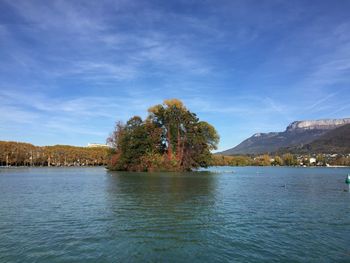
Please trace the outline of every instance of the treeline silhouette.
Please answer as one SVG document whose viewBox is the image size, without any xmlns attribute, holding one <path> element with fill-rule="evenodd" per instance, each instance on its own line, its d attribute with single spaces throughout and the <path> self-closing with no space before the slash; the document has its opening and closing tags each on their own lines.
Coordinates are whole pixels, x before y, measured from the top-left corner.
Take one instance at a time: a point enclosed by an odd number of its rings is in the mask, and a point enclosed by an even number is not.
<svg viewBox="0 0 350 263">
<path fill-rule="evenodd" d="M 99 166 L 106 165 L 107 163 L 109 149 L 104 147 L 78 147 L 65 145 L 45 146 L 37 146 L 27 143 L 7 141 L 0 141 L 0 166 Z"/>
</svg>

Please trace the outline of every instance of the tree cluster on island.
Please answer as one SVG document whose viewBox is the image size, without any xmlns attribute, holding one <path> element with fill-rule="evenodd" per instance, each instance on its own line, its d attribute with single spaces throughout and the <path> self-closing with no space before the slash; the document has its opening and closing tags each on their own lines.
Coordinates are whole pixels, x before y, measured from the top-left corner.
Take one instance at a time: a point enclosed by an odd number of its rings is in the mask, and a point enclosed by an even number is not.
<svg viewBox="0 0 350 263">
<path fill-rule="evenodd" d="M 179 99 L 171 99 L 163 101 L 163 104 L 156 105 L 148 109 L 148 115 L 145 120 L 138 116 L 134 116 L 124 124 L 120 122 L 117 123 L 114 131 L 109 138 L 108 142 L 112 147 L 111 158 L 107 167 L 112 170 L 135 171 L 185 171 L 200 167 L 206 167 L 212 164 L 212 155 L 211 151 L 216 149 L 219 141 L 219 136 L 213 126 L 204 121 L 200 121 L 196 114 L 189 111 Z"/>
</svg>

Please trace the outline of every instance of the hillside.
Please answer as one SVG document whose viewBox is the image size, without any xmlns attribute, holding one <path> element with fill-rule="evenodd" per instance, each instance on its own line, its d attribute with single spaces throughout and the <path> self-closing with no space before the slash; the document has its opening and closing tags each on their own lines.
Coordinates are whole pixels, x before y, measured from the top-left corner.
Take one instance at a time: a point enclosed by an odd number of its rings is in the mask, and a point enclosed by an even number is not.
<svg viewBox="0 0 350 263">
<path fill-rule="evenodd" d="M 296 145 L 304 145 L 312 142 L 324 135 L 329 131 L 350 123 L 350 118 L 346 118 L 344 119 L 330 119 L 318 120 L 298 121 L 294 122 L 287 126 L 286 130 L 282 132 L 260 133 L 255 134 L 251 137 L 245 140 L 237 146 L 222 152 L 218 154 L 226 155 L 247 154 L 253 154 L 270 153 L 275 152 L 282 148 L 290 147 Z"/>
<path fill-rule="evenodd" d="M 296 146 L 288 148 L 285 151 L 300 153 L 350 153 L 350 124 L 348 124 L 332 130 L 323 135 L 317 139 L 311 142 L 301 146 Z"/>
</svg>

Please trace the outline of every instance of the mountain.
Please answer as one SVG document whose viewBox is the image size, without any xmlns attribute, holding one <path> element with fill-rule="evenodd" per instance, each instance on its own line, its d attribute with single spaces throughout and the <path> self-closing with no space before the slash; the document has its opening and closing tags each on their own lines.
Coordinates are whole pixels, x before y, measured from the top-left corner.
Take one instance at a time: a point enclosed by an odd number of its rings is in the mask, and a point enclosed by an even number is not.
<svg viewBox="0 0 350 263">
<path fill-rule="evenodd" d="M 346 118 L 344 119 L 328 119 L 318 120 L 296 121 L 287 126 L 286 130 L 282 132 L 258 133 L 245 140 L 238 145 L 225 151 L 218 153 L 224 155 L 247 154 L 253 154 L 270 153 L 278 151 L 281 148 L 291 147 L 291 146 L 308 144 L 319 138 L 329 131 L 350 123 L 350 118 Z"/>
<path fill-rule="evenodd" d="M 301 153 L 350 153 L 350 124 L 347 124 L 329 131 L 317 139 L 311 142 L 304 145 L 299 146 L 295 146 L 285 149 L 290 152 Z"/>
<path fill-rule="evenodd" d="M 298 121 L 293 122 L 287 127 L 286 131 L 301 130 L 330 130 L 341 126 L 346 124 L 350 124 L 350 118 L 344 118 L 342 119 L 328 119 L 318 120 Z"/>
</svg>

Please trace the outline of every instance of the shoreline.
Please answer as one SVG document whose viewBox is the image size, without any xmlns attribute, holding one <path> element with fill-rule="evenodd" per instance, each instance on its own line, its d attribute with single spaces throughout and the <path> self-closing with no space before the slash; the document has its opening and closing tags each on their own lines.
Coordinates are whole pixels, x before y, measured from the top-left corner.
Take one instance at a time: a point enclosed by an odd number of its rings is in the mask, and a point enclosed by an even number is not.
<svg viewBox="0 0 350 263">
<path fill-rule="evenodd" d="M 279 168 L 277 167 L 284 168 L 350 168 L 350 166 L 335 165 L 323 166 L 282 166 L 284 165 L 278 166 L 272 166 L 274 165 L 266 166 L 261 166 L 255 165 L 257 166 L 252 165 L 244 166 L 235 166 L 225 165 L 223 166 L 210 166 L 207 168 L 201 168 L 203 169 L 207 169 L 213 167 L 230 167 L 234 168 L 241 167 L 257 167 L 262 168 L 266 167 L 273 168 Z M 107 169 L 107 166 L 100 165 L 102 166 L 0 166 L 0 169 L 14 169 L 33 168 L 103 168 Z"/>
<path fill-rule="evenodd" d="M 32 168 L 106 168 L 106 166 L 102 166 L 103 165 L 99 166 L 0 166 L 0 169 L 4 168 L 5 169 L 15 169 Z"/>
</svg>

